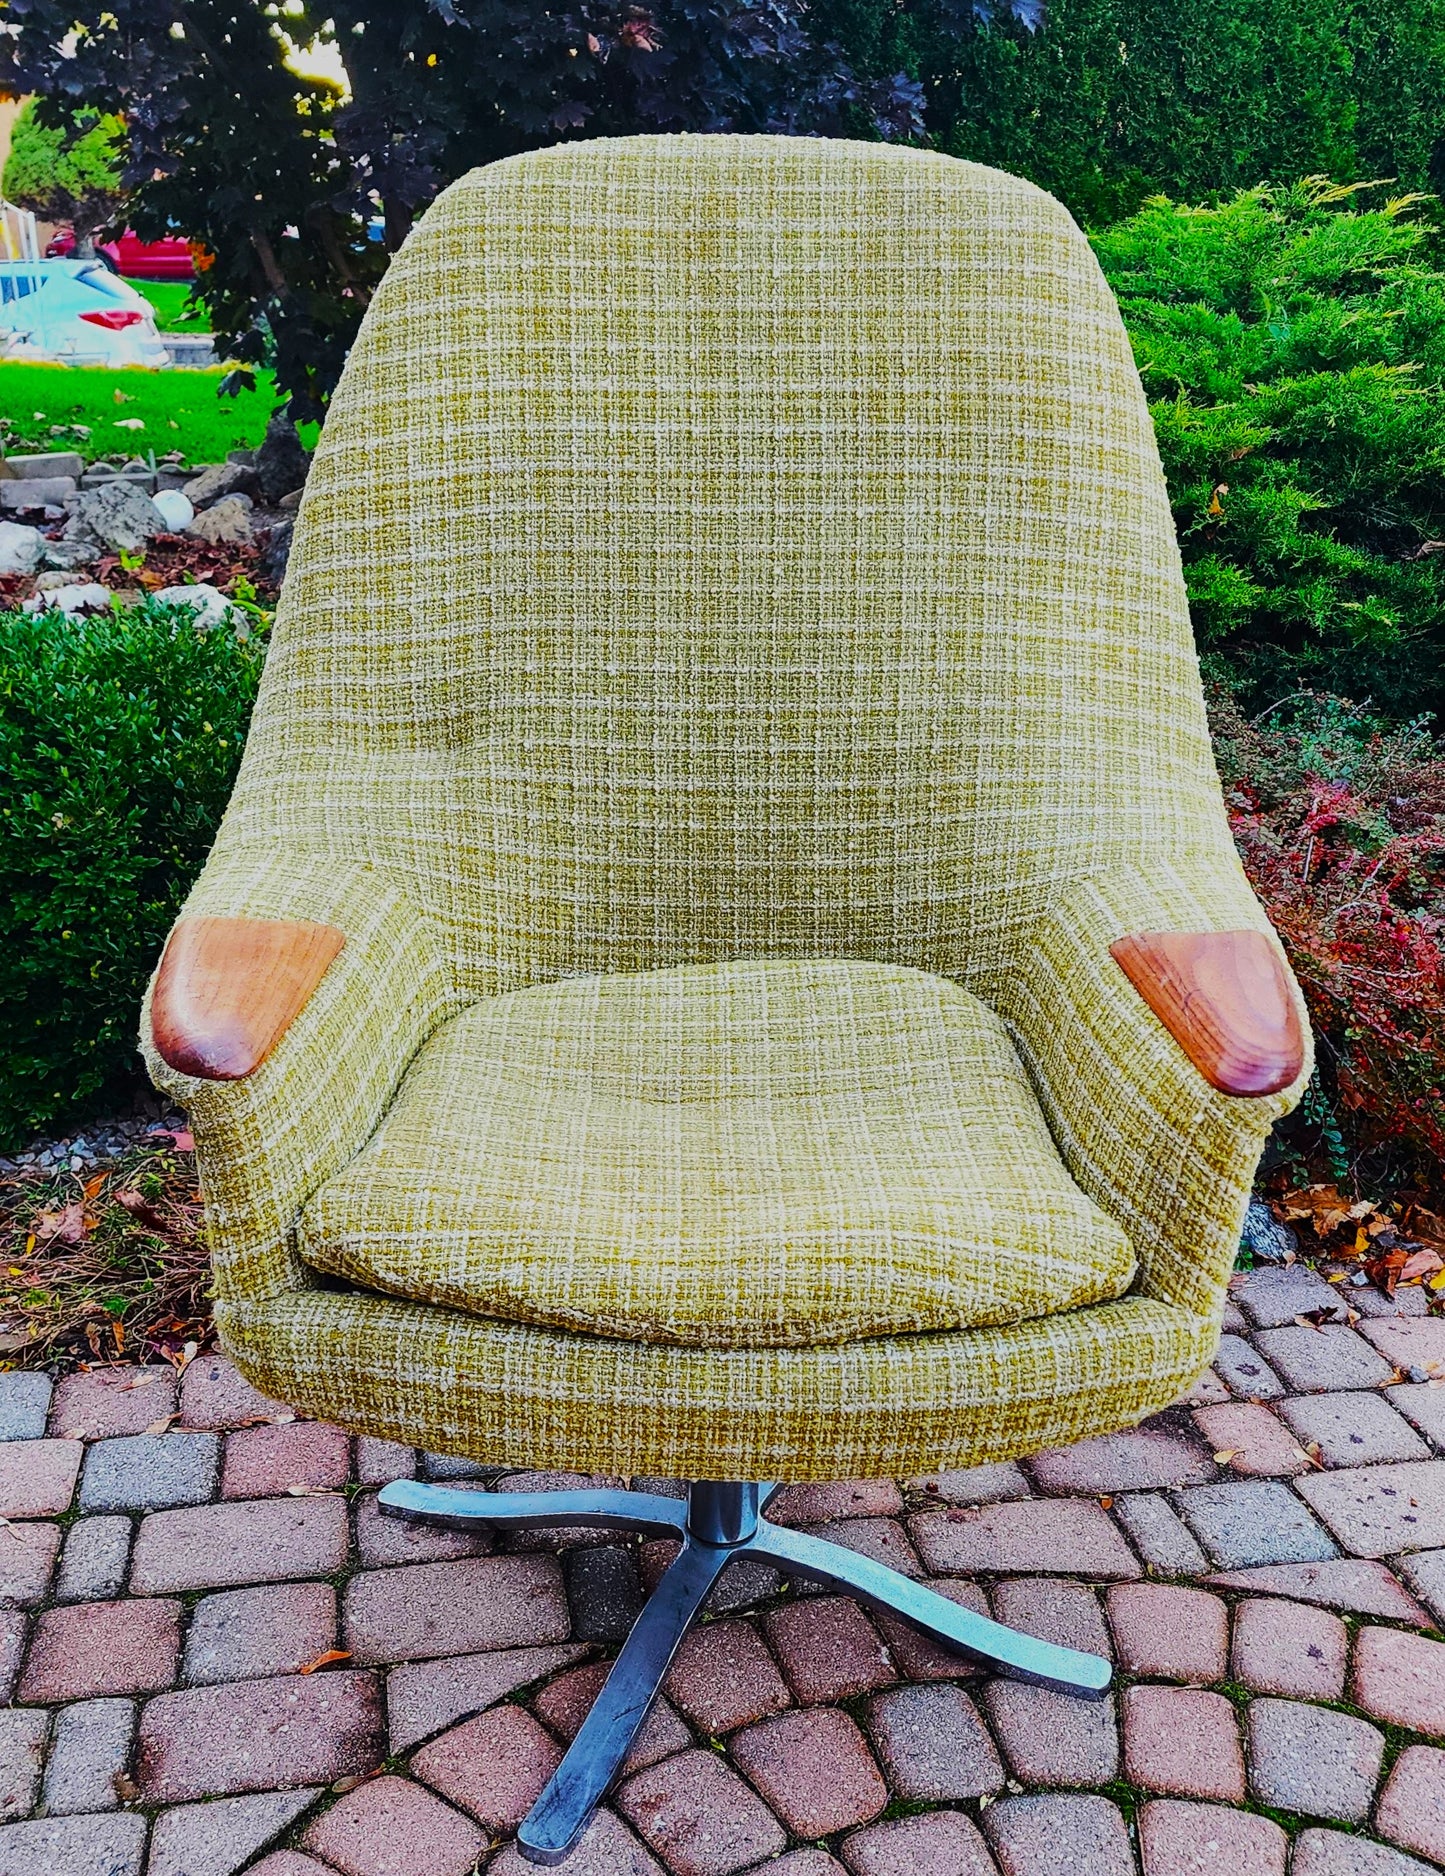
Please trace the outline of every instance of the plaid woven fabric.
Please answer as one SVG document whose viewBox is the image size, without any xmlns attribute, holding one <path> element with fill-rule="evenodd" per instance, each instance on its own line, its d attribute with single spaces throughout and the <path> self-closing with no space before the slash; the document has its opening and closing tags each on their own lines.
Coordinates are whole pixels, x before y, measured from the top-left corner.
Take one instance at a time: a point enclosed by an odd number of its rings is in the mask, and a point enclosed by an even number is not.
<svg viewBox="0 0 1445 1876">
<path fill-rule="evenodd" d="M 1021 180 L 923 152 L 800 139 L 709 137 L 593 141 L 516 158 L 465 177 L 436 202 L 392 266 L 354 348 L 310 477 L 257 714 L 231 809 L 189 910 L 307 915 L 341 925 L 348 946 L 278 1051 L 246 1084 L 201 1086 L 151 1066 L 192 1109 L 216 1250 L 223 1334 L 256 1376 L 293 1400 L 445 1449 L 654 1472 L 695 1468 L 709 1417 L 736 1472 L 811 1476 L 980 1459 L 1124 1422 L 1169 1399 L 1206 1358 L 1259 1146 L 1296 1094 L 1234 1101 L 1207 1088 L 1121 976 L 1106 948 L 1125 929 L 1267 928 L 1234 858 L 1211 760 L 1172 524 L 1144 400 L 1120 320 L 1086 243 L 1058 204 Z M 448 1187 L 474 1151 L 540 1116 L 494 1091 L 487 1065 L 577 1007 L 555 989 L 521 1021 L 479 1001 L 581 977 L 758 960 L 863 960 L 947 977 L 1004 1019 L 1076 1191 L 1031 1114 L 1006 1152 L 958 1162 L 958 1193 L 1033 1183 L 1039 1207 L 1075 1206 L 1107 1257 L 1039 1231 L 1043 1318 L 984 1329 L 1037 1307 L 1019 1274 L 954 1275 L 951 1296 L 877 1245 L 850 1275 L 750 1253 L 759 1284 L 734 1328 L 715 1319 L 738 1301 L 720 1270 L 683 1303 L 595 1170 L 607 1143 L 548 1108 L 549 1140 L 580 1142 L 570 1181 L 519 1183 L 511 1215 L 569 1221 L 528 1244 L 526 1298 L 479 1265 L 505 1214 Z M 687 1015 L 728 1107 L 731 1069 L 789 1085 L 759 997 L 699 998 Z M 863 1139 L 818 1244 L 869 1233 L 901 1187 L 866 1176 Z M 648 989 L 569 992 L 605 999 L 618 1065 L 645 1061 Z M 970 1038 L 998 1066 L 969 1092 L 981 1128 L 1023 1091 L 982 1011 Z M 422 1300 L 387 1303 L 308 1289 L 307 1256 Z M 387 1115 L 367 1154 L 396 1177 L 389 1203 L 348 1167 Z M 1080 1309 L 1119 1285 L 1124 1237 L 1138 1260 L 1137 1299 Z M 892 1072 L 938 1065 L 905 1024 Z M 583 1293 L 612 1334 L 567 1336 Z M 888 1175 L 907 1180 L 901 1123 L 890 1133 Z M 402 1167 L 425 1110 L 437 1139 Z M 685 1240 L 705 1264 L 702 1204 Z M 558 1061 L 586 1042 L 559 1027 Z M 975 1206 L 978 1245 L 1000 1240 Z M 743 1327 L 757 1347 L 715 1347 Z"/>
</svg>

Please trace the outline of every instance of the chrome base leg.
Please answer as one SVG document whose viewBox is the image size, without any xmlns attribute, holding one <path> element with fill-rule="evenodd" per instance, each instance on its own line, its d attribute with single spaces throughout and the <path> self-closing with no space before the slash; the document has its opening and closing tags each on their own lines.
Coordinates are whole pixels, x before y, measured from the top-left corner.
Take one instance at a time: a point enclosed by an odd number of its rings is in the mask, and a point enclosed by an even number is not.
<svg viewBox="0 0 1445 1876">
<path fill-rule="evenodd" d="M 1111 1666 L 1099 1657 L 1049 1644 L 989 1620 L 855 1552 L 769 1522 L 762 1513 L 774 1486 L 700 1481 L 690 1486 L 688 1501 L 620 1491 L 496 1493 L 399 1481 L 383 1488 L 378 1504 L 387 1515 L 455 1528 L 492 1524 L 506 1528 L 587 1524 L 630 1529 L 681 1539 L 682 1546 L 627 1638 L 601 1691 L 562 1761 L 518 1831 L 518 1851 L 529 1862 L 553 1866 L 566 1858 L 616 1778 L 660 1691 L 681 1642 L 728 1561 L 747 1556 L 855 1596 L 875 1609 L 901 1616 L 945 1644 L 1009 1677 L 1099 1699 L 1109 1688 Z"/>
</svg>

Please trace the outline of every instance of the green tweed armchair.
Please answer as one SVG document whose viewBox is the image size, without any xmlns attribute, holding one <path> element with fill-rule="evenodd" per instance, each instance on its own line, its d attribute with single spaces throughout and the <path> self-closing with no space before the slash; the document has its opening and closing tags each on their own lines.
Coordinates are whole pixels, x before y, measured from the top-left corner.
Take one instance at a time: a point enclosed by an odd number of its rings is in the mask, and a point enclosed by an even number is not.
<svg viewBox="0 0 1445 1876">
<path fill-rule="evenodd" d="M 584 142 L 499 162 L 454 184 L 409 237 L 367 315 L 317 450 L 243 768 L 222 829 L 152 984 L 143 1038 L 154 1079 L 191 1112 L 214 1247 L 219 1335 L 246 1374 L 271 1394 L 365 1432 L 498 1463 L 720 1482 L 897 1474 L 1004 1459 L 1128 1424 L 1173 1400 L 1210 1359 L 1257 1154 L 1309 1071 L 1299 995 L 1233 852 L 1212 763 L 1174 533 L 1144 397 L 1117 311 L 1084 238 L 1054 199 L 1010 176 L 927 153 L 830 141 L 718 136 Z M 528 1856 L 555 1862 L 584 1826 L 717 1568 L 741 1547 L 892 1606 L 1008 1670 L 1097 1692 L 1108 1670 L 1001 1630 L 859 1558 L 766 1524 L 764 1487 L 698 1483 L 686 1502 L 655 1494 L 561 1494 L 553 1504 L 406 1484 L 386 1494 L 398 1516 L 632 1523 L 686 1540 L 586 1727 L 521 1835 Z"/>
</svg>

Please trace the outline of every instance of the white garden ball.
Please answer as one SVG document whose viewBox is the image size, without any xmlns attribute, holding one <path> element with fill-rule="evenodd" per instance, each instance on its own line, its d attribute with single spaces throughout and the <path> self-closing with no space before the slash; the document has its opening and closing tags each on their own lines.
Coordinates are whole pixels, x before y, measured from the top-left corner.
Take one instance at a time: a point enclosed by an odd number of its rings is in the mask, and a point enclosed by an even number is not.
<svg viewBox="0 0 1445 1876">
<path fill-rule="evenodd" d="M 184 530 L 194 518 L 195 510 L 192 503 L 182 491 L 174 489 L 166 489 L 158 492 L 153 498 L 154 504 L 161 514 L 169 532 L 178 533 Z"/>
</svg>

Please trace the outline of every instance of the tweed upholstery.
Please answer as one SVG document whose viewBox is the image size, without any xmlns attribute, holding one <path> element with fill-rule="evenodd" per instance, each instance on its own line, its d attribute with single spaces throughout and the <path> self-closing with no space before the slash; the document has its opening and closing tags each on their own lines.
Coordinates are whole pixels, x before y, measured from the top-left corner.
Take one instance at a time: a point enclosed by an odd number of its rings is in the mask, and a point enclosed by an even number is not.
<svg viewBox="0 0 1445 1876">
<path fill-rule="evenodd" d="M 191 1106 L 214 1241 L 222 1336 L 265 1386 L 441 1448 L 551 1464 L 611 1442 L 608 1469 L 683 1470 L 713 1418 L 735 1470 L 801 1475 L 958 1462 L 1122 1423 L 1168 1400 L 1206 1355 L 1263 1135 L 1299 1092 L 1239 1101 L 1208 1089 L 1119 973 L 1106 948 L 1123 930 L 1265 928 L 1231 848 L 1210 756 L 1176 546 L 1147 411 L 1118 314 L 1085 242 L 1060 206 L 1028 183 L 927 153 L 813 140 L 709 137 L 593 141 L 516 158 L 466 176 L 435 203 L 393 264 L 354 347 L 310 476 L 255 720 L 233 802 L 189 910 L 329 918 L 348 946 L 278 1050 L 246 1084 L 200 1086 L 150 1060 L 160 1082 Z M 310 1288 L 297 1221 L 382 1122 L 416 1050 L 468 1005 L 566 978 L 762 959 L 871 960 L 953 979 L 1004 1019 L 1073 1182 L 1133 1242 L 1137 1296 L 1023 1322 L 792 1348 L 649 1345 Z M 622 1307 L 640 1320 L 652 1306 L 642 1272 Z"/>
<path fill-rule="evenodd" d="M 366 1149 L 314 1196 L 300 1220 L 300 1253 L 311 1265 L 374 1289 L 498 1318 L 625 1338 L 715 1347 L 801 1346 L 1015 1321 L 1119 1295 L 1134 1273 L 1127 1237 L 1067 1176 L 1002 1021 L 969 993 L 938 977 L 878 964 L 766 960 L 577 979 L 487 998 L 451 1021 L 426 1046 Z"/>
</svg>

